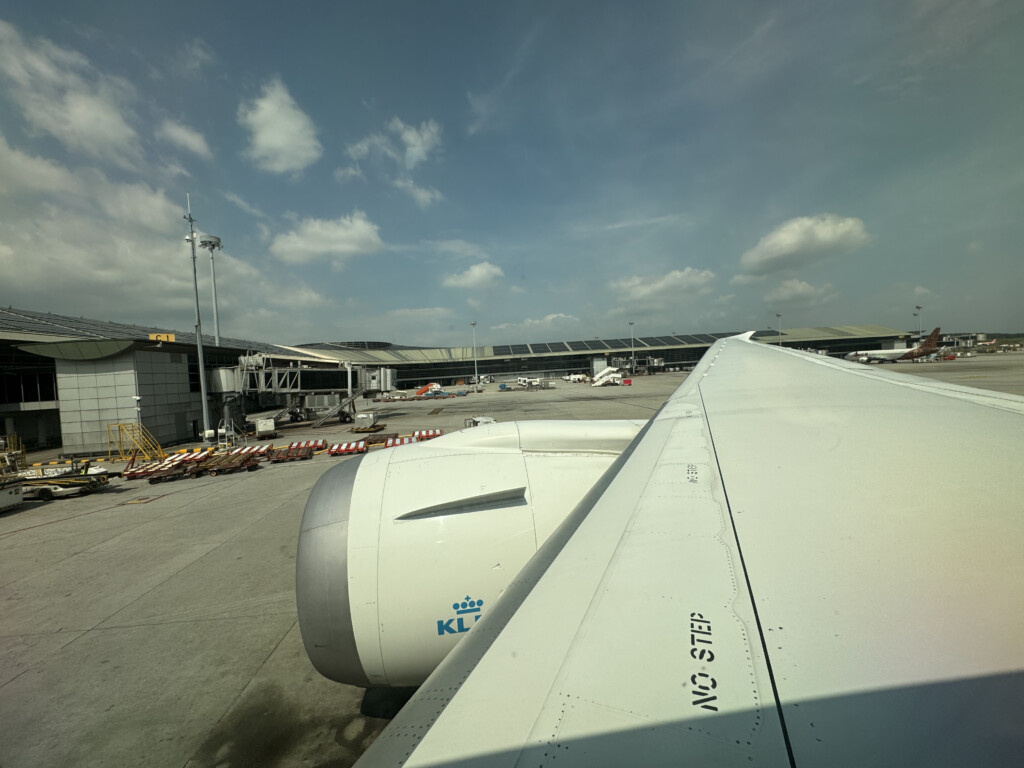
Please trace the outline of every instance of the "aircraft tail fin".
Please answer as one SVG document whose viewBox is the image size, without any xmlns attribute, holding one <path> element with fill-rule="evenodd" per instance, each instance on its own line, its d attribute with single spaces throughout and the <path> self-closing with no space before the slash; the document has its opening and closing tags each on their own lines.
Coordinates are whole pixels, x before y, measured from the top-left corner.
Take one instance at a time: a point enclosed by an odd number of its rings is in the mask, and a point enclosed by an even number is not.
<svg viewBox="0 0 1024 768">
<path fill-rule="evenodd" d="M 936 327 L 920 345 L 920 350 L 930 352 L 938 350 L 938 340 L 940 332 L 940 328 Z"/>
</svg>

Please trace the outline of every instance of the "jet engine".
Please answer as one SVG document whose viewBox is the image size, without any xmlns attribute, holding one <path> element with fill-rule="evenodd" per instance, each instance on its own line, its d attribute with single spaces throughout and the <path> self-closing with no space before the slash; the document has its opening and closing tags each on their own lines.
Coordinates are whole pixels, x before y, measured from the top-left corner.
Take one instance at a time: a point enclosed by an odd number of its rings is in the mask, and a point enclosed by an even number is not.
<svg viewBox="0 0 1024 768">
<path fill-rule="evenodd" d="M 296 595 L 299 623 L 306 651 L 316 669 L 328 679 L 363 687 L 419 685 L 498 597 L 540 546 L 642 428 L 645 421 L 536 421 L 502 423 L 476 427 L 432 440 L 353 457 L 327 471 L 310 492 L 301 523 L 296 564 Z"/>
</svg>

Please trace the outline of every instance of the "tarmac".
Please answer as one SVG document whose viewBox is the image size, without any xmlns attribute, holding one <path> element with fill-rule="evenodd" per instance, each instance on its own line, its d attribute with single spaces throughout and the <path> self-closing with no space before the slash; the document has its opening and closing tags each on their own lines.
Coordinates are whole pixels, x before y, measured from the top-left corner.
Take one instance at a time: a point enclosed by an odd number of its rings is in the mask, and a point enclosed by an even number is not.
<svg viewBox="0 0 1024 768">
<path fill-rule="evenodd" d="M 70 766 L 223 768 L 351 765 L 388 721 L 364 714 L 363 690 L 325 681 L 310 665 L 301 643 L 294 602 L 294 562 L 299 522 L 309 490 L 324 471 L 347 459 L 320 454 L 307 461 L 261 466 L 260 470 L 151 485 L 143 480 L 113 480 L 106 490 L 83 497 L 31 503 L 0 516 L 0 767 Z M 650 417 L 685 377 L 685 373 L 635 378 L 633 386 L 599 388 L 556 381 L 555 389 L 506 393 L 489 384 L 483 393 L 435 401 L 359 402 L 360 411 L 377 410 L 388 431 L 407 435 L 418 429 L 461 430 L 467 417 L 486 414 L 500 421 L 546 419 L 632 419 Z M 885 366 L 890 370 L 1024 395 L 1024 354 L 1005 354 L 939 363 Z M 329 444 L 358 438 L 337 422 L 314 431 L 304 423 L 284 428 L 275 443 L 324 438 Z"/>
</svg>

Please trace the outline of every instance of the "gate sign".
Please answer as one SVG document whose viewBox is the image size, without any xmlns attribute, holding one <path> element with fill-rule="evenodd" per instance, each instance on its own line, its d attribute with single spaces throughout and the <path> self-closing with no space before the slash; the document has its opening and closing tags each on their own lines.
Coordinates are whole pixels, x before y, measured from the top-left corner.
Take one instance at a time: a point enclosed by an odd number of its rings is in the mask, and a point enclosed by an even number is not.
<svg viewBox="0 0 1024 768">
<path fill-rule="evenodd" d="M 149 339 L 153 341 L 162 342 L 175 342 L 175 333 L 149 333 Z"/>
</svg>

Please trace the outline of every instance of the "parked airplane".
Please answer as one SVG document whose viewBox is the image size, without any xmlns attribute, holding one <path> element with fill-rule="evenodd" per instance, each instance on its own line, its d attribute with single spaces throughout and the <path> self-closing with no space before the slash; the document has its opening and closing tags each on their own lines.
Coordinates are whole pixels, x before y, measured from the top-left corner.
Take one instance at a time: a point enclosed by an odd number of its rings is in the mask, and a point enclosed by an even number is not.
<svg viewBox="0 0 1024 768">
<path fill-rule="evenodd" d="M 937 344 L 940 328 L 936 327 L 923 342 L 912 348 L 906 349 L 859 351 L 851 352 L 846 355 L 844 359 L 863 363 L 878 362 L 890 362 L 894 363 L 900 360 L 911 360 L 927 356 L 936 353 L 938 349 Z"/>
<path fill-rule="evenodd" d="M 960 387 L 754 342 L 746 335 L 718 341 L 649 422 L 498 424 L 348 460 L 325 473 L 310 495 L 301 525 L 296 575 L 298 615 L 306 652 L 323 675 L 365 686 L 416 684 L 441 655 L 440 664 L 358 763 L 363 766 L 877 765 L 990 766 L 1016 764 L 1024 746 L 1024 580 L 1021 569 L 1024 529 L 1016 478 L 1024 416 L 1024 398 Z M 952 482 L 909 483 L 899 468 L 923 465 L 956 475 Z"/>
</svg>

